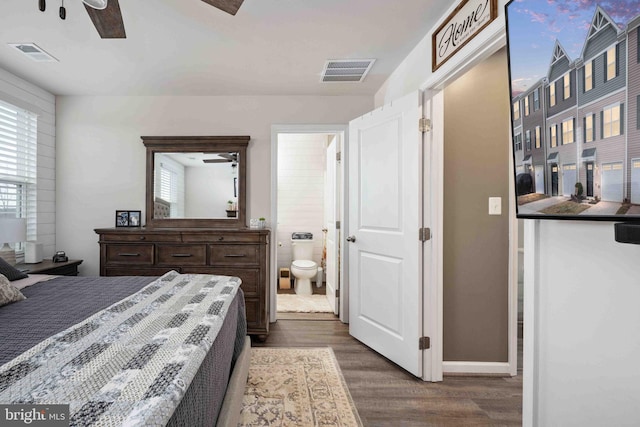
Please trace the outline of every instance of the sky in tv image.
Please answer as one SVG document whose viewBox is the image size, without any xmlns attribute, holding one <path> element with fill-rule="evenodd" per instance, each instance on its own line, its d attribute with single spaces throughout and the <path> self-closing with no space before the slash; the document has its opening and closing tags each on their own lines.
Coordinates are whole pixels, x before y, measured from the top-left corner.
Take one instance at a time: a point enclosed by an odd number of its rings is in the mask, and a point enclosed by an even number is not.
<svg viewBox="0 0 640 427">
<path fill-rule="evenodd" d="M 510 63 L 511 67 L 512 89 L 514 97 L 547 75 L 556 40 L 558 40 L 572 61 L 580 57 L 592 20 L 598 5 L 623 29 L 632 18 L 640 15 L 640 0 L 599 1 L 595 0 L 513 0 L 507 8 Z"/>
</svg>

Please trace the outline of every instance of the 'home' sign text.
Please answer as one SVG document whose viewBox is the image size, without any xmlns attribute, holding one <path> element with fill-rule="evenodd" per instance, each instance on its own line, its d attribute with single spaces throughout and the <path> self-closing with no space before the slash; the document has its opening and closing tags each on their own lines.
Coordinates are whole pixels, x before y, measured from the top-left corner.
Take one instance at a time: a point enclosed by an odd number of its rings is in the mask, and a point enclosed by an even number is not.
<svg viewBox="0 0 640 427">
<path fill-rule="evenodd" d="M 432 71 L 436 70 L 497 17 L 497 0 L 463 0 L 453 12 L 434 33 L 432 37 Z"/>
</svg>

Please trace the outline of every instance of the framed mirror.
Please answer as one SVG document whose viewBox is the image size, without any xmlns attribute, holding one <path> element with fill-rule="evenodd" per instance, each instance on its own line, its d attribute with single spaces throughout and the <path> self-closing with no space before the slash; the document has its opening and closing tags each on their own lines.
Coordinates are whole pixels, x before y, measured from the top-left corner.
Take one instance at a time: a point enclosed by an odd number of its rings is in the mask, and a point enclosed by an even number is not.
<svg viewBox="0 0 640 427">
<path fill-rule="evenodd" d="M 246 154 L 250 136 L 142 136 L 146 151 L 146 228 L 246 228 Z"/>
</svg>

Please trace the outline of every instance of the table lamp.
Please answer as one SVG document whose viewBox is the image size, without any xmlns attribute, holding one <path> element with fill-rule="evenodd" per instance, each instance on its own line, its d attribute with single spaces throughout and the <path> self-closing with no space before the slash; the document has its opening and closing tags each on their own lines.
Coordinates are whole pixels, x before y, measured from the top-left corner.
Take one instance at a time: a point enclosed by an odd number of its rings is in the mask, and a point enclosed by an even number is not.
<svg viewBox="0 0 640 427">
<path fill-rule="evenodd" d="M 16 218 L 0 218 L 0 244 L 5 243 L 0 250 L 0 257 L 2 258 L 11 265 L 15 265 L 16 261 L 15 250 L 9 246 L 10 243 L 14 244 L 18 242 L 22 242 L 26 240 L 26 219 Z"/>
</svg>

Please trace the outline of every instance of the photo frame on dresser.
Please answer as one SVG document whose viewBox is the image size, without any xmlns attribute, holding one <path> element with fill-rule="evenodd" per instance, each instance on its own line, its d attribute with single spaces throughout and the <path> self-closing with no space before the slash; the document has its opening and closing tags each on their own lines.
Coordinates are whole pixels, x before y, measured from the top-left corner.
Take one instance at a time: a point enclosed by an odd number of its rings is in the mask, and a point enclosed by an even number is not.
<svg viewBox="0 0 640 427">
<path fill-rule="evenodd" d="M 118 227 L 129 227 L 129 213 L 128 211 L 120 210 L 116 210 L 115 217 L 115 226 Z"/>
<path fill-rule="evenodd" d="M 141 210 L 116 210 L 115 217 L 115 227 L 141 227 Z"/>
</svg>

